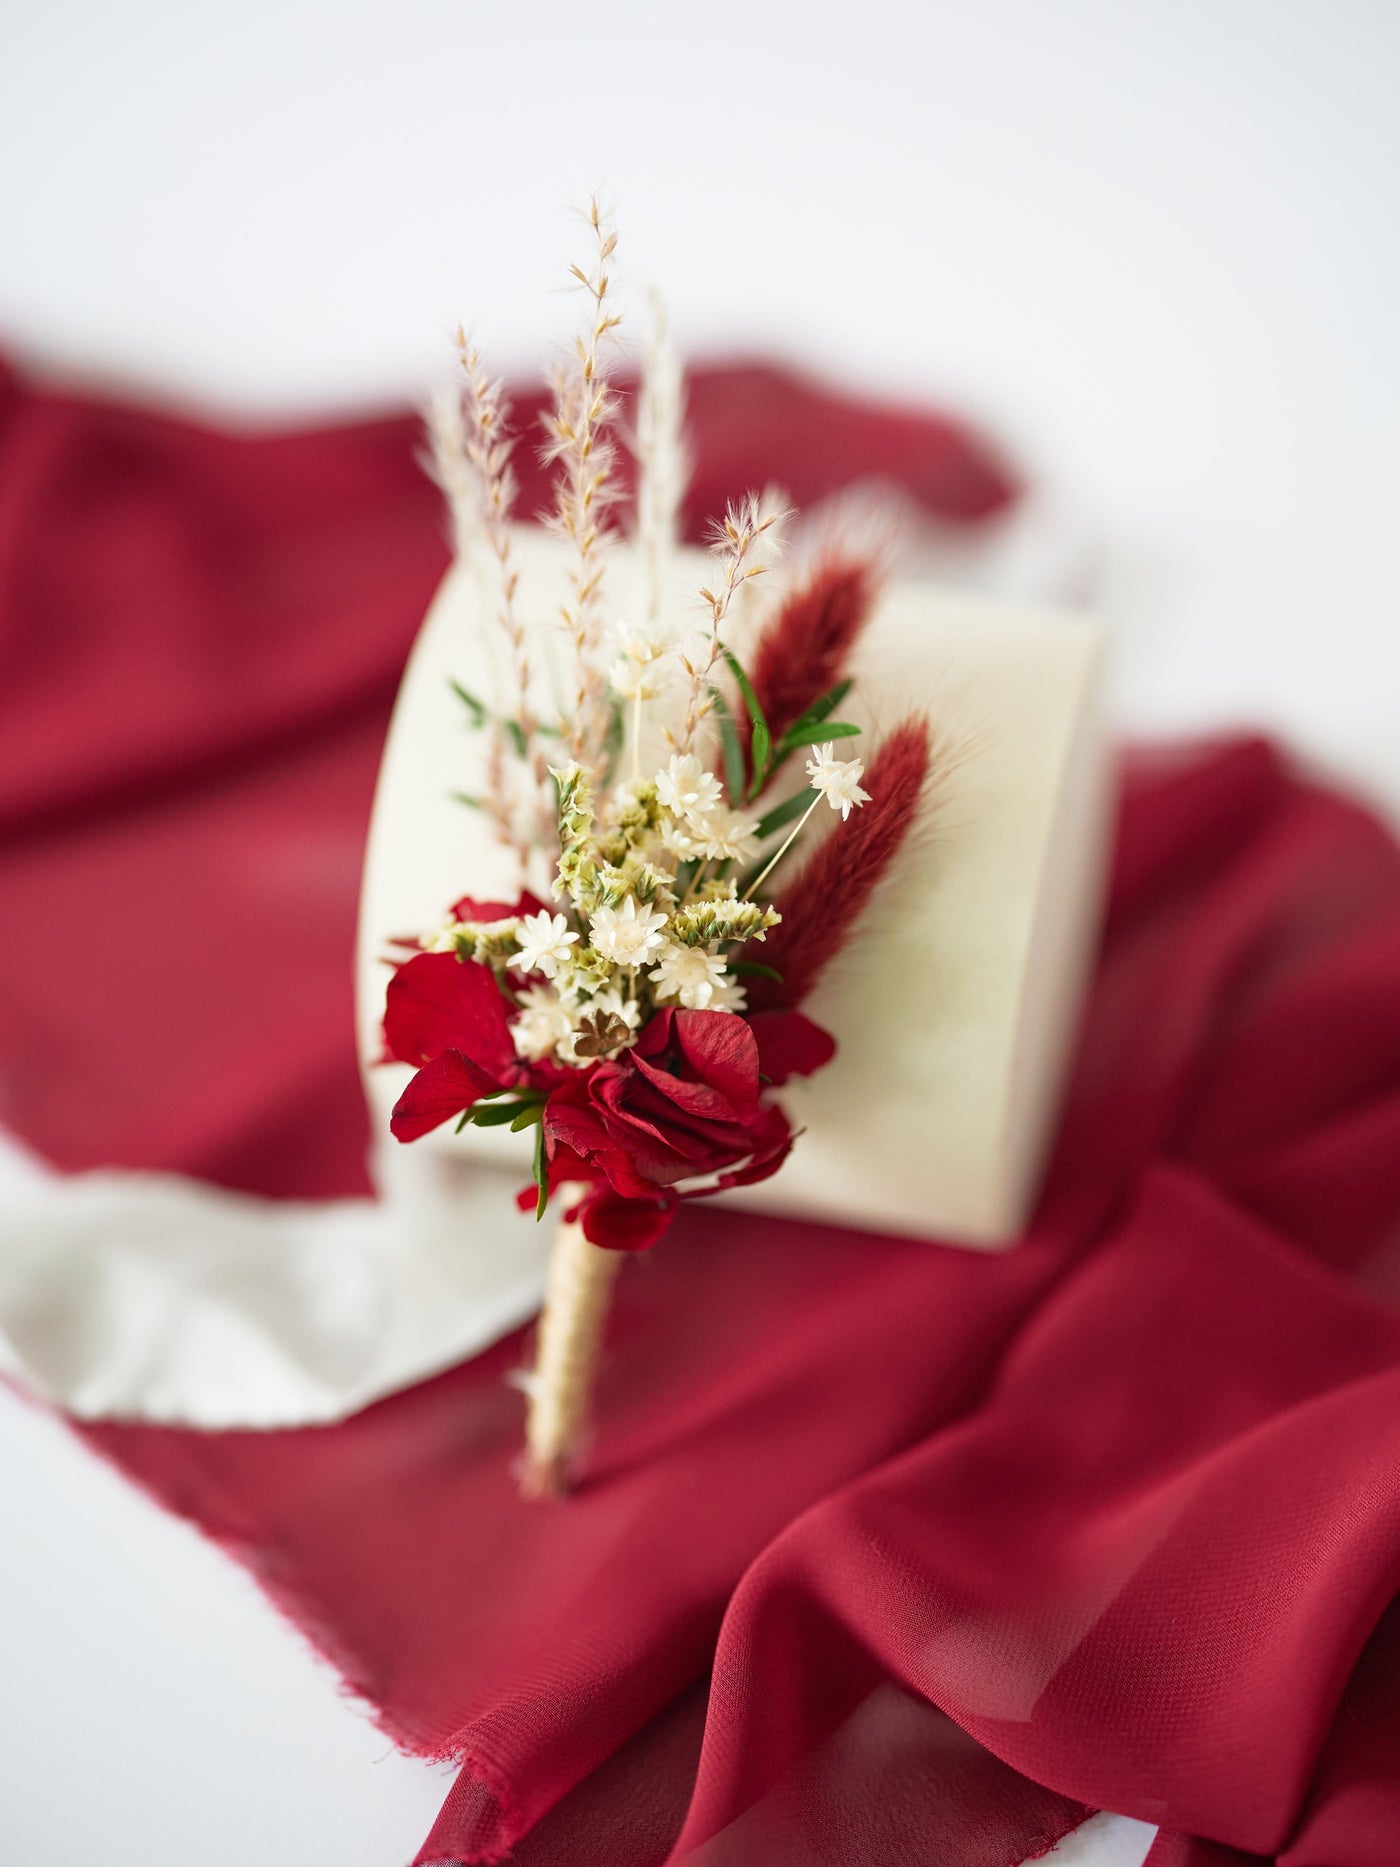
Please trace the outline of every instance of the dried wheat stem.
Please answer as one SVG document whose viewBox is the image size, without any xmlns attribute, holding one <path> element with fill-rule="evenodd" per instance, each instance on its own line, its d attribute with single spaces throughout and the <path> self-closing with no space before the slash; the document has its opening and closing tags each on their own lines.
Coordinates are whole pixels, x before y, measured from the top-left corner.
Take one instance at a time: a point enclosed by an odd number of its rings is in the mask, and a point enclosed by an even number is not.
<svg viewBox="0 0 1400 1867">
<path fill-rule="evenodd" d="M 473 457 L 473 437 L 469 435 L 463 394 L 444 390 L 434 396 L 427 415 L 431 473 L 448 501 L 454 555 L 463 565 L 473 562 L 486 535 L 485 506 L 479 468 Z M 499 719 L 490 724 L 484 780 L 484 807 L 497 839 L 515 853 L 525 875 L 530 851 L 516 824 L 515 798 L 505 759 Z"/>
<path fill-rule="evenodd" d="M 535 1366 L 528 1383 L 527 1458 L 521 1493 L 530 1498 L 560 1496 L 567 1488 L 588 1412 L 598 1348 L 622 1254 L 593 1245 L 576 1222 L 562 1220 L 549 1260 L 544 1305 L 539 1325 Z M 564 1210 L 584 1189 L 569 1186 L 559 1190 Z"/>
<path fill-rule="evenodd" d="M 609 719 L 604 675 L 597 662 L 604 621 L 602 581 L 606 551 L 612 536 L 607 515 L 617 499 L 616 450 L 610 434 L 618 406 L 604 367 L 604 348 L 621 320 L 611 309 L 609 264 L 618 239 L 595 198 L 586 214 L 597 244 L 592 270 L 575 265 L 569 270 L 591 301 L 583 329 L 575 340 L 573 364 L 556 374 L 545 459 L 558 464 L 555 511 L 549 523 L 574 546 L 569 598 L 560 611 L 575 652 L 576 686 L 573 709 L 565 724 L 566 743 L 571 754 L 590 772 L 597 769 Z"/>
<path fill-rule="evenodd" d="M 655 639 L 661 622 L 669 574 L 680 534 L 680 510 L 690 475 L 690 463 L 683 438 L 684 386 L 681 368 L 669 338 L 664 300 L 654 290 L 651 296 L 651 319 L 638 404 L 635 451 L 638 464 L 636 530 L 644 567 L 646 618 L 649 633 Z"/>
<path fill-rule="evenodd" d="M 510 460 L 515 441 L 509 430 L 509 407 L 501 380 L 488 377 L 479 353 L 459 326 L 455 337 L 463 375 L 461 402 L 464 432 L 463 444 L 476 495 L 480 531 L 496 567 L 496 621 L 507 648 L 513 679 L 513 715 L 529 767 L 536 832 L 548 838 L 554 831 L 554 811 L 548 797 L 548 761 L 543 750 L 531 699 L 532 673 L 527 631 L 518 609 L 519 574 L 509 525 L 519 487 Z M 523 870 L 528 873 L 531 839 L 528 833 L 515 838 Z"/>
<path fill-rule="evenodd" d="M 767 564 L 749 562 L 752 551 L 759 539 L 773 530 L 786 515 L 782 510 L 765 505 L 756 495 L 750 494 L 727 511 L 724 519 L 717 523 L 711 547 L 723 574 L 715 589 L 703 588 L 700 593 L 709 611 L 709 639 L 693 661 L 688 655 L 680 658 L 689 683 L 682 726 L 675 745 L 681 753 L 691 752 L 698 727 L 713 706 L 708 681 L 723 650 L 722 630 L 737 592 L 753 579 L 766 573 Z"/>
</svg>

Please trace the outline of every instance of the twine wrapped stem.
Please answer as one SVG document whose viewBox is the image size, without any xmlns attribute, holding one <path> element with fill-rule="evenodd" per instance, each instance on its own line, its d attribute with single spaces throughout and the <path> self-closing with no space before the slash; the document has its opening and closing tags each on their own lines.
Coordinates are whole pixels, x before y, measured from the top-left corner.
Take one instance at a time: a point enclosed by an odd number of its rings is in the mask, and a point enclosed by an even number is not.
<svg viewBox="0 0 1400 1867">
<path fill-rule="evenodd" d="M 544 1302 L 538 1331 L 535 1368 L 528 1384 L 527 1453 L 521 1493 L 528 1498 L 558 1497 L 567 1491 L 581 1436 L 586 1424 L 599 1345 L 615 1281 L 624 1253 L 592 1245 L 577 1223 L 561 1220 L 549 1261 Z M 583 1189 L 566 1186 L 558 1190 L 561 1209 L 567 1210 Z"/>
</svg>

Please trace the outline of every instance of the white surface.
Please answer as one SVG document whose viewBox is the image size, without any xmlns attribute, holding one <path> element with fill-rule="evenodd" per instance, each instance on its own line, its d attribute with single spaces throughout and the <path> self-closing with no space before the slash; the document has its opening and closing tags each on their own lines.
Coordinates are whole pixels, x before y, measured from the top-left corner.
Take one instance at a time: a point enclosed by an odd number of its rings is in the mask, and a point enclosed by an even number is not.
<svg viewBox="0 0 1400 1867">
<path fill-rule="evenodd" d="M 728 1197 L 735 1205 L 995 1248 L 1015 1241 L 1034 1195 L 1098 934 L 1109 827 L 1104 739 L 1096 702 L 1103 632 L 1086 616 L 958 598 L 922 581 L 900 580 L 885 593 L 862 641 L 850 714 L 866 727 L 894 725 L 915 695 L 936 697 L 936 733 L 954 767 L 859 936 L 858 964 L 835 963 L 806 1008 L 838 1040 L 838 1065 L 785 1088 L 781 1100 L 804 1138 L 777 1176 Z M 514 900 L 522 877 L 482 816 L 453 803 L 454 788 L 478 794 L 485 783 L 483 735 L 467 735 L 449 680 L 492 694 L 490 602 L 467 564 L 442 584 L 410 659 L 390 730 L 370 827 L 357 957 L 358 1031 L 375 1133 L 384 1133 L 411 1071 L 380 1066 L 387 950 L 407 930 L 434 931 L 459 895 Z M 517 539 L 521 614 L 552 616 L 566 588 L 567 550 L 537 533 Z M 410 1156 L 494 1159 L 526 1174 L 524 1137 L 443 1126 Z M 684 631 L 688 598 L 709 575 L 703 553 L 680 554 L 667 626 Z M 608 570 L 607 599 L 620 614 L 635 613 L 633 553 L 620 548 Z M 801 774 L 780 781 L 767 804 L 801 783 Z M 536 705 L 547 720 L 549 682 L 541 677 Z"/>
<path fill-rule="evenodd" d="M 246 1198 L 171 1175 L 92 1173 L 67 1178 L 51 1173 L 0 1133 L 0 1372 L 79 1417 L 143 1419 L 207 1428 L 272 1428 L 332 1421 L 475 1354 L 520 1324 L 537 1309 L 550 1233 L 522 1223 L 513 1201 L 520 1177 L 387 1145 L 377 1163 L 381 1199 L 300 1205 Z"/>
<path fill-rule="evenodd" d="M 584 34 L 576 7 L 259 0 L 221 11 L 162 0 L 54 0 L 11 11 L 0 69 L 0 332 L 32 354 L 223 406 L 299 407 L 412 394 L 441 363 L 445 330 L 465 315 L 505 360 L 531 363 L 571 310 L 548 296 L 564 241 L 559 202 L 601 182 L 618 196 L 631 263 L 665 283 L 683 342 L 778 347 L 855 380 L 955 401 L 993 422 L 1060 505 L 1093 517 L 1079 582 L 1118 632 L 1118 715 L 1133 724 L 1194 725 L 1247 715 L 1284 726 L 1400 803 L 1400 648 L 1391 542 L 1400 496 L 1400 250 L 1392 236 L 1400 191 L 1399 12 L 1383 0 L 1097 0 L 871 1 L 866 5 L 606 6 Z M 0 1551 L 5 1855 L 54 1867 L 303 1866 L 317 1857 L 388 1867 L 411 1856 L 446 1789 L 445 1779 L 392 1757 L 233 1568 L 86 1458 L 50 1421 L 0 1401 L 8 1523 Z M 595 73 L 613 85 L 606 109 L 583 113 Z"/>
</svg>

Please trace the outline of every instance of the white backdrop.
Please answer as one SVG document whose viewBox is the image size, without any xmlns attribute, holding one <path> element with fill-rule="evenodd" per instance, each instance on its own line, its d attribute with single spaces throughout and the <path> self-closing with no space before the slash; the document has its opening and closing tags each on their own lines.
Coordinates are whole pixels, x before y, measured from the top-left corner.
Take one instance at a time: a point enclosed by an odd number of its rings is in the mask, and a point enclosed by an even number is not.
<svg viewBox="0 0 1400 1867">
<path fill-rule="evenodd" d="M 564 206 L 597 185 L 617 202 L 632 281 L 662 281 L 690 352 L 774 351 L 867 386 L 959 405 L 1001 436 L 1081 542 L 1077 573 L 1116 631 L 1115 710 L 1125 725 L 1189 727 L 1246 719 L 1277 727 L 1400 810 L 1400 656 L 1390 545 L 1400 504 L 1399 10 L 1387 0 L 1007 0 L 679 6 L 245 0 L 236 9 L 154 0 L 52 0 L 9 10 L 0 86 L 0 339 L 23 358 L 244 417 L 370 406 L 417 394 L 443 368 L 446 330 L 465 316 L 505 364 L 533 367 L 572 315 L 554 291 L 572 237 Z M 371 1867 L 409 1858 L 446 1789 L 442 1775 L 393 1756 L 226 1563 L 87 1461 L 47 1419 L 0 1405 L 0 1460 L 12 1509 L 0 1553 L 0 1836 L 16 1859 L 158 1867 L 180 1859 L 300 1867 L 316 1856 Z"/>
</svg>

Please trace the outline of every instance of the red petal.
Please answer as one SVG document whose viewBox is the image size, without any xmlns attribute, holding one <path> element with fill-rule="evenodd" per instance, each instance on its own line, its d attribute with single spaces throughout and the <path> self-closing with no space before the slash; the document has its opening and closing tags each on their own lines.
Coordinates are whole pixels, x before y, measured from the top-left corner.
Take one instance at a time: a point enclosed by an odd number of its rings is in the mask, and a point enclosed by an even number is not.
<svg viewBox="0 0 1400 1867">
<path fill-rule="evenodd" d="M 420 1069 L 397 1102 L 391 1116 L 391 1131 L 399 1141 L 408 1143 L 465 1111 L 484 1095 L 494 1092 L 498 1085 L 470 1059 L 450 1049 Z"/>
<path fill-rule="evenodd" d="M 686 1061 L 704 1081 L 720 1091 L 739 1110 L 751 1109 L 757 1100 L 759 1065 L 756 1041 L 745 1020 L 734 1013 L 684 1010 L 675 1013 L 675 1032 Z"/>
<path fill-rule="evenodd" d="M 419 1066 L 448 1050 L 460 1050 L 496 1078 L 496 1088 L 516 1079 L 519 1073 L 503 1000 L 491 969 L 472 961 L 463 962 L 452 953 L 420 954 L 398 969 L 387 987 L 384 1032 L 389 1049 L 397 1060 Z"/>
<path fill-rule="evenodd" d="M 465 895 L 453 905 L 451 912 L 456 921 L 484 924 L 539 912 L 545 905 L 527 891 L 513 904 L 479 900 Z"/>
<path fill-rule="evenodd" d="M 748 1021 L 758 1049 L 760 1073 L 775 1087 L 795 1075 L 809 1075 L 829 1062 L 836 1052 L 835 1038 L 802 1013 L 790 1011 L 757 1012 Z"/>
<path fill-rule="evenodd" d="M 641 1199 L 624 1198 L 605 1186 L 593 1193 L 581 1204 L 580 1217 L 584 1234 L 594 1245 L 617 1250 L 641 1250 L 649 1248 L 661 1238 L 671 1223 L 677 1202 L 675 1196 Z"/>
</svg>

